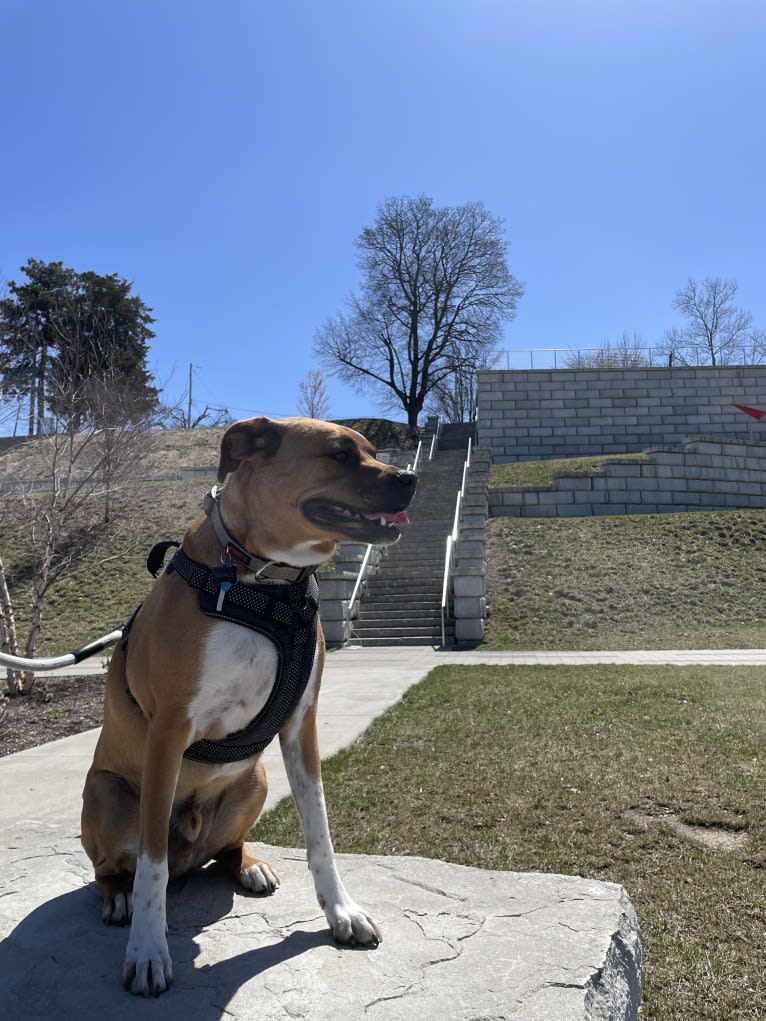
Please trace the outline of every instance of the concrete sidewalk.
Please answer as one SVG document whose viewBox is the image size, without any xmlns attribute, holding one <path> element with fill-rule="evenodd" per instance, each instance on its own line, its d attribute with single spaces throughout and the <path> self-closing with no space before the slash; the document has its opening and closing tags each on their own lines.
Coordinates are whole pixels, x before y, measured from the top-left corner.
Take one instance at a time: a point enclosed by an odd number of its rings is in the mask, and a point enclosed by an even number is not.
<svg viewBox="0 0 766 1021">
<path fill-rule="evenodd" d="M 341 868 L 350 891 L 381 924 L 386 939 L 376 951 L 345 950 L 333 944 L 316 901 L 302 850 L 260 849 L 282 875 L 283 885 L 273 898 L 255 898 L 238 891 L 211 867 L 171 886 L 168 909 L 170 944 L 176 967 L 176 982 L 159 1001 L 140 1001 L 123 991 L 118 980 L 128 932 L 100 923 L 100 896 L 78 839 L 81 790 L 98 732 L 91 731 L 0 759 L 0 936 L 0 1001 L 5 1016 L 16 1019 L 193 1018 L 205 1021 L 227 1017 L 243 1019 L 363 1017 L 385 1021 L 506 1018 L 521 1021 L 579 1021 L 586 1018 L 635 1019 L 642 980 L 637 919 L 621 887 L 572 877 L 490 872 L 419 859 L 340 856 Z M 519 653 L 457 652 L 397 647 L 377 649 L 346 649 L 329 654 L 320 703 L 320 744 L 324 758 L 353 742 L 371 722 L 435 666 L 443 664 L 664 663 L 766 664 L 766 653 L 759 650 L 602 653 Z M 265 753 L 270 806 L 289 792 L 276 742 Z M 83 673 L 83 663 L 68 672 Z"/>
</svg>

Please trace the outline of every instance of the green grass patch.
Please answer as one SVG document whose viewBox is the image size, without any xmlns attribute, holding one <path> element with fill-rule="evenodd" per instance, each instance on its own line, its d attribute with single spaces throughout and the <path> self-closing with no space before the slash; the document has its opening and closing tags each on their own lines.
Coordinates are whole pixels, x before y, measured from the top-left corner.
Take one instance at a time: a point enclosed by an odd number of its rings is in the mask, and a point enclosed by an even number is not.
<svg viewBox="0 0 766 1021">
<path fill-rule="evenodd" d="M 518 486 L 539 488 L 552 486 L 555 474 L 567 472 L 597 473 L 603 471 L 603 465 L 613 460 L 645 460 L 645 453 L 629 453 L 617 455 L 593 455 L 562 459 L 550 459 L 534 461 L 521 461 L 503 464 L 493 464 L 490 473 L 490 488 L 499 488 Z"/>
<path fill-rule="evenodd" d="M 764 647 L 766 640 L 766 510 L 553 519 L 495 518 L 488 523 L 487 583 L 490 615 L 486 625 L 486 649 L 624 649 Z"/>
<path fill-rule="evenodd" d="M 763 869 L 766 862 L 763 749 L 766 745 L 766 678 L 760 669 L 699 667 L 460 667 L 439 667 L 372 725 L 358 743 L 327 761 L 323 770 L 334 843 L 343 852 L 426 856 L 483 868 L 577 874 L 624 884 L 636 906 L 643 933 L 647 972 L 643 1017 L 657 1021 L 753 1021 L 766 1015 L 766 995 L 760 950 L 764 924 Z M 287 798 L 257 824 L 254 838 L 283 846 L 301 846 L 303 836 L 291 801 Z M 713 825 L 746 837 L 736 850 L 713 851 L 668 825 L 673 818 L 707 833 Z"/>
</svg>

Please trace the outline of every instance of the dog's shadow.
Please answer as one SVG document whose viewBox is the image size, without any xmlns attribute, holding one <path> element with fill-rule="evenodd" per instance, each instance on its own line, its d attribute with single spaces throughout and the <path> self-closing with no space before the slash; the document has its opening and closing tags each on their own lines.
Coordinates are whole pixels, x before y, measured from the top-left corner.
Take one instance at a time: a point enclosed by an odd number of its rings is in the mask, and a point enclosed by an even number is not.
<svg viewBox="0 0 766 1021">
<path fill-rule="evenodd" d="M 101 894 L 94 882 L 82 888 L 54 897 L 29 913 L 0 945 L 0 1002 L 14 1005 L 13 1018 L 108 1018 L 112 1021 L 165 1016 L 169 1005 L 165 997 L 147 1000 L 127 994 L 121 986 L 121 971 L 128 935 L 127 927 L 105 926 L 100 920 Z M 216 1021 L 227 1013 L 227 1005 L 242 986 L 272 968 L 319 947 L 335 946 L 323 916 L 297 922 L 295 927 L 267 921 L 270 899 L 249 895 L 236 889 L 231 877 L 211 866 L 168 885 L 169 946 L 176 976 L 168 994 L 173 1000 L 173 1009 L 203 1021 Z M 308 923 L 317 929 L 300 928 Z"/>
</svg>

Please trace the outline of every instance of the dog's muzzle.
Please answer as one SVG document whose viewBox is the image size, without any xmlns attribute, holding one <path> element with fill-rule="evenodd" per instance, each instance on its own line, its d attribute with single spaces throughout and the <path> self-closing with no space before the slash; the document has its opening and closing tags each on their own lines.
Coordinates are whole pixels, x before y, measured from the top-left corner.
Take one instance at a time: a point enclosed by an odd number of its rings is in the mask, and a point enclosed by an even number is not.
<svg viewBox="0 0 766 1021">
<path fill-rule="evenodd" d="M 396 542 L 401 534 L 401 528 L 411 524 L 405 510 L 412 498 L 417 482 L 417 474 L 408 470 L 402 470 L 390 477 L 391 485 L 386 497 L 370 510 L 342 502 L 319 497 L 307 499 L 301 506 L 302 513 L 308 520 L 324 529 L 333 530 L 343 537 L 370 543 L 387 545 Z"/>
</svg>

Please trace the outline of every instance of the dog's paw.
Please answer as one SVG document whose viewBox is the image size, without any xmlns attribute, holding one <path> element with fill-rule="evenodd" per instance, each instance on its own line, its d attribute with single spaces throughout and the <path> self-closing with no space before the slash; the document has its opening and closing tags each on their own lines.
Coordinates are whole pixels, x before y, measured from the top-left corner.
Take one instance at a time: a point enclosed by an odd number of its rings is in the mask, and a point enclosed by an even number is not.
<svg viewBox="0 0 766 1021">
<path fill-rule="evenodd" d="M 130 921 L 132 914 L 132 892 L 119 892 L 111 896 L 104 898 L 102 914 L 102 919 L 105 924 L 125 925 Z"/>
<path fill-rule="evenodd" d="M 134 942 L 131 938 L 129 942 L 122 974 L 123 984 L 127 990 L 137 995 L 150 996 L 157 996 L 166 991 L 173 979 L 173 968 L 166 941 L 162 941 L 155 944 Z"/>
<path fill-rule="evenodd" d="M 267 895 L 273 894 L 280 885 L 280 879 L 267 862 L 252 860 L 247 866 L 242 868 L 239 874 L 239 881 L 244 888 L 258 894 Z"/>
<path fill-rule="evenodd" d="M 352 902 L 325 907 L 325 913 L 329 923 L 333 937 L 338 942 L 343 944 L 370 945 L 376 948 L 382 941 L 382 934 L 378 926 L 359 906 Z"/>
</svg>

